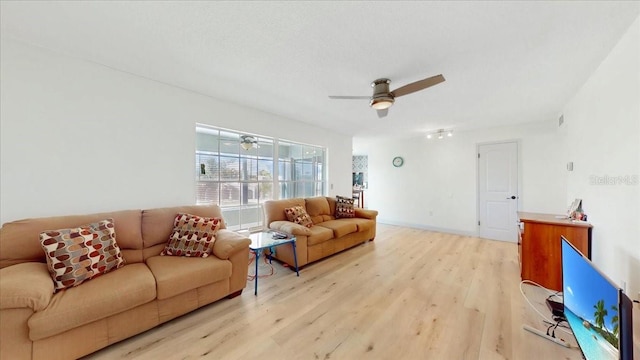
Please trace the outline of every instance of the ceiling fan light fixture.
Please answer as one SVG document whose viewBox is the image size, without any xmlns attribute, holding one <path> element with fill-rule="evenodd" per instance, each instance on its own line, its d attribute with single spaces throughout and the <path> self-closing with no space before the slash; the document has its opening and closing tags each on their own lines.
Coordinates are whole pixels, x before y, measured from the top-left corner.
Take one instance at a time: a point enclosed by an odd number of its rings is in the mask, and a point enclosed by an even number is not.
<svg viewBox="0 0 640 360">
<path fill-rule="evenodd" d="M 393 95 L 389 93 L 389 88 L 390 80 L 385 78 L 374 80 L 374 82 L 370 85 L 374 88 L 374 93 L 372 97 L 370 102 L 370 106 L 376 110 L 384 110 L 390 108 L 393 104 L 395 100 Z"/>
<path fill-rule="evenodd" d="M 240 144 L 242 148 L 248 151 L 249 150 L 257 146 L 257 141 L 255 137 L 247 135 L 242 135 L 244 136 L 241 136 Z"/>
<path fill-rule="evenodd" d="M 394 101 L 395 100 L 391 97 L 387 96 L 384 96 L 380 97 L 376 97 L 371 99 L 370 106 L 375 109 L 378 110 L 382 110 L 387 109 L 393 105 Z"/>
</svg>

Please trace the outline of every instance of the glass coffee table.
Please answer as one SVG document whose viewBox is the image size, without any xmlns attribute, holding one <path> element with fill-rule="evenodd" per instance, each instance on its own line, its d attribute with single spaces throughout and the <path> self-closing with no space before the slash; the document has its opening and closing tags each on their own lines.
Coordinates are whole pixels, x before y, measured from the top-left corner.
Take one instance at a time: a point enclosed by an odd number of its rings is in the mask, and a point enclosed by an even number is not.
<svg viewBox="0 0 640 360">
<path fill-rule="evenodd" d="M 263 232 L 254 233 L 249 235 L 251 242 L 250 249 L 254 251 L 256 255 L 255 262 L 255 284 L 254 295 L 257 295 L 258 281 L 258 266 L 260 254 L 265 248 L 274 249 L 275 247 L 287 244 L 291 244 L 293 249 L 294 261 L 296 273 L 299 277 L 299 271 L 297 263 L 296 244 L 296 236 L 290 235 L 283 239 L 274 238 L 274 232 L 265 231 Z M 270 255 L 269 258 L 271 260 Z"/>
</svg>

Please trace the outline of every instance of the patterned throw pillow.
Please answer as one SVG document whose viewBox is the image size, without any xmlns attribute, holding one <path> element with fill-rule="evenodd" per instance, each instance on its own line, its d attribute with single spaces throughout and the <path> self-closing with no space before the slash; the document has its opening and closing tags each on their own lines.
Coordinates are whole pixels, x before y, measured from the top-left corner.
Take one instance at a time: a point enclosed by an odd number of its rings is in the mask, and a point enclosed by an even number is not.
<svg viewBox="0 0 640 360">
<path fill-rule="evenodd" d="M 344 197 L 340 196 L 336 196 L 336 209 L 335 218 L 355 218 L 354 202 L 353 198 Z"/>
<path fill-rule="evenodd" d="M 187 214 L 177 214 L 174 223 L 174 229 L 161 255 L 181 256 L 190 257 L 208 257 L 212 251 L 215 240 L 215 235 L 221 225 L 221 219 L 217 218 L 210 218 Z"/>
<path fill-rule="evenodd" d="M 41 246 L 45 252 L 48 268 L 54 283 L 54 292 L 60 290 L 80 285 L 83 282 L 123 266 L 124 262 L 120 249 L 116 242 L 115 228 L 113 219 L 104 220 L 75 228 L 46 231 L 40 234 Z"/>
<path fill-rule="evenodd" d="M 309 228 L 313 226 L 313 222 L 311 218 L 306 211 L 305 207 L 299 206 L 295 206 L 293 207 L 284 209 L 286 215 L 288 220 L 297 224 L 305 226 Z"/>
</svg>

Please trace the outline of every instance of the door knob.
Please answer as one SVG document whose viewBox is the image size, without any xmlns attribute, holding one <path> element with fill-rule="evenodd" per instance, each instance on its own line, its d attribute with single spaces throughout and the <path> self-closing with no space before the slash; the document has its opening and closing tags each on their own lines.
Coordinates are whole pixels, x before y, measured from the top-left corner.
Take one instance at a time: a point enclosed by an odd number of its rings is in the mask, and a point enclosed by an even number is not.
<svg viewBox="0 0 640 360">
<path fill-rule="evenodd" d="M 510 196 L 512 197 L 507 197 L 507 199 L 515 199 L 518 197 L 514 196 Z"/>
</svg>

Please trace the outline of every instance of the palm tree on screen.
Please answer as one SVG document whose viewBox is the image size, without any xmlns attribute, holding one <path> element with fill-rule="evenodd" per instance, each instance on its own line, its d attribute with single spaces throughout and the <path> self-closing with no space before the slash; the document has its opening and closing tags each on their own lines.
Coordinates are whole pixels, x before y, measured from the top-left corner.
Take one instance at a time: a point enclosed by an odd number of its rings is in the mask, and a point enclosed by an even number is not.
<svg viewBox="0 0 640 360">
<path fill-rule="evenodd" d="M 604 324 L 604 319 L 608 314 L 607 310 L 605 307 L 604 300 L 599 300 L 594 307 L 596 309 L 594 313 L 594 317 L 595 325 L 601 329 L 603 328 Z"/>
<path fill-rule="evenodd" d="M 618 309 L 617 305 L 613 305 L 611 308 L 614 312 L 614 316 L 613 316 L 611 321 L 613 326 L 613 334 L 617 337 L 618 337 L 619 327 L 619 320 Z"/>
</svg>

